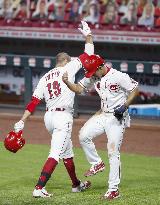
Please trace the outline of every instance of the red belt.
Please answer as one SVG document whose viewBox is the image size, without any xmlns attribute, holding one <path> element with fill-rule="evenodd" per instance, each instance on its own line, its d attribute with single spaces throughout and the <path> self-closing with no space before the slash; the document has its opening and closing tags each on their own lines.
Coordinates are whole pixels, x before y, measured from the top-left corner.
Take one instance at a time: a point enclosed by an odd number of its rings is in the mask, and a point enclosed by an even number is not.
<svg viewBox="0 0 160 205">
<path fill-rule="evenodd" d="M 54 109 L 49 110 L 51 111 L 65 111 L 67 109 L 63 108 L 56 108 Z M 48 111 L 48 108 L 45 110 Z"/>
</svg>

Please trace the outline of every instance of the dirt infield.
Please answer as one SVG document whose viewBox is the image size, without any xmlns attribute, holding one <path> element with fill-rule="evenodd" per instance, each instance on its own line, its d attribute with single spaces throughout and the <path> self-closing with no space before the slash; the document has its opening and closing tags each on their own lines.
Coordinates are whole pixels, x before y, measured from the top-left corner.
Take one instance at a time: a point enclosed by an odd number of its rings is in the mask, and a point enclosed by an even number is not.
<svg viewBox="0 0 160 205">
<path fill-rule="evenodd" d="M 160 121 L 148 120 L 132 120 L 131 127 L 126 130 L 121 150 L 121 152 L 142 154 L 150 156 L 160 156 Z M 24 132 L 24 136 L 26 140 L 26 143 L 33 144 L 50 144 L 50 137 L 48 133 L 45 128 L 43 120 L 44 113 L 40 112 L 35 115 L 30 117 L 28 121 L 25 126 Z M 14 123 L 20 119 L 21 113 L 17 114 L 13 113 L 7 113 L 0 111 L 0 141 L 2 141 L 8 132 L 12 130 Z M 80 146 L 78 139 L 78 132 L 82 126 L 87 120 L 91 116 L 81 116 L 77 119 L 74 119 L 74 122 L 72 135 L 73 143 L 76 148 Z M 95 141 L 97 149 L 101 149 L 106 150 L 106 145 L 107 141 L 105 135 L 97 137 Z"/>
</svg>

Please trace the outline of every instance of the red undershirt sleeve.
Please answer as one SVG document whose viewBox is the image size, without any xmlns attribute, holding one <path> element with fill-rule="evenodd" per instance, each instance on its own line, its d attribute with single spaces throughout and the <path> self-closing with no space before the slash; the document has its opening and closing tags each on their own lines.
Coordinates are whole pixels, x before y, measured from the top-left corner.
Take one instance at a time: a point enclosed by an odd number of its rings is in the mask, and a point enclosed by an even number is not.
<svg viewBox="0 0 160 205">
<path fill-rule="evenodd" d="M 32 113 L 33 111 L 34 113 L 35 109 L 40 102 L 41 100 L 33 96 L 32 95 L 32 99 L 31 100 L 26 107 L 26 111 L 27 110 Z"/>
</svg>

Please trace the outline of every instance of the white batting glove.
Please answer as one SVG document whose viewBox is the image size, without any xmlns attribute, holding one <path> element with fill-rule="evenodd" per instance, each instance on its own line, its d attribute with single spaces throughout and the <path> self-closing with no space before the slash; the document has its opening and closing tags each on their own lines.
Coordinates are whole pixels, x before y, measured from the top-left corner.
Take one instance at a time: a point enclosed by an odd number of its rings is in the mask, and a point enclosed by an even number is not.
<svg viewBox="0 0 160 205">
<path fill-rule="evenodd" d="M 16 133 L 17 133 L 22 130 L 23 130 L 24 126 L 24 122 L 22 120 L 18 121 L 16 124 L 15 122 L 14 129 Z"/>
<path fill-rule="evenodd" d="M 91 30 L 87 23 L 85 21 L 81 21 L 82 27 L 83 28 L 78 28 L 78 29 L 85 37 L 89 35 L 93 35 L 91 34 Z"/>
</svg>

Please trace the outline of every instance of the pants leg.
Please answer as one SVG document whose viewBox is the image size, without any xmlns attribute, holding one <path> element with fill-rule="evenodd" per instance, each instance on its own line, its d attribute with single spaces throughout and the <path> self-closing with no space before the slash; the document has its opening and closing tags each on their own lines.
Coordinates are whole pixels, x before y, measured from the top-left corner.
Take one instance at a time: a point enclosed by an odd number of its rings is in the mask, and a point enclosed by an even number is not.
<svg viewBox="0 0 160 205">
<path fill-rule="evenodd" d="M 86 157 L 88 161 L 91 165 L 94 165 L 102 161 L 96 150 L 95 146 L 92 140 L 93 139 L 97 136 L 102 134 L 103 132 L 104 134 L 104 128 L 102 123 L 103 119 L 102 115 L 97 115 L 92 117 L 84 124 L 84 125 L 81 129 L 79 135 L 79 137 L 80 143 L 85 153 Z"/>
<path fill-rule="evenodd" d="M 120 152 L 120 148 L 122 143 L 123 137 L 124 127 L 123 123 L 122 126 L 114 116 L 107 120 L 106 123 L 106 132 L 108 139 L 108 145 L 107 143 L 108 154 L 110 167 L 109 176 L 108 184 L 109 182 L 109 189 L 110 191 L 114 191 L 118 189 L 118 186 L 120 182 L 121 173 L 121 169 Z"/>
<path fill-rule="evenodd" d="M 60 159 L 64 158 L 68 158 L 73 157 L 72 145 L 71 136 L 72 126 L 73 120 L 71 115 L 69 114 L 71 113 L 59 112 L 54 112 L 56 113 L 51 114 L 50 119 L 52 122 L 50 124 L 52 128 L 51 130 L 48 130 L 52 133 L 51 146 L 50 152 L 48 158 L 53 158 L 57 161 L 59 162 Z"/>
</svg>

